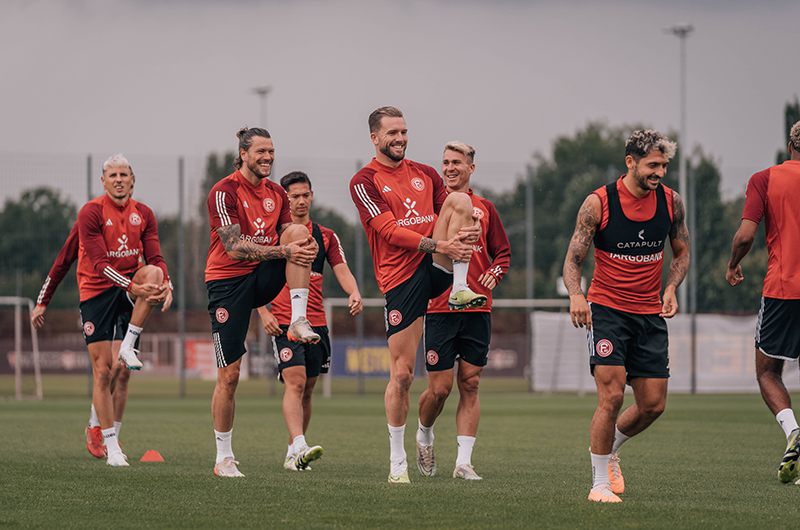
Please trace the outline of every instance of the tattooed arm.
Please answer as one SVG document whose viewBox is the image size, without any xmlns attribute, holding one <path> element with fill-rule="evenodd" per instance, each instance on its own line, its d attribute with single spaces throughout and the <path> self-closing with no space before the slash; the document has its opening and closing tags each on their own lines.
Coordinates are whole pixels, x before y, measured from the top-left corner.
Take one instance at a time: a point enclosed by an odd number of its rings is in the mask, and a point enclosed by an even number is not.
<svg viewBox="0 0 800 530">
<path fill-rule="evenodd" d="M 581 275 L 582 267 L 595 234 L 600 224 L 601 218 L 601 203 L 599 197 L 591 193 L 585 200 L 578 213 L 576 227 L 570 242 L 563 269 L 563 280 L 570 297 L 570 313 L 573 325 L 580 328 L 585 325 L 587 329 L 591 329 L 591 312 L 581 288 Z"/>
<path fill-rule="evenodd" d="M 460 234 L 449 240 L 437 240 L 425 237 L 422 238 L 419 244 L 418 251 L 426 253 L 436 253 L 444 255 L 455 261 L 465 262 L 470 260 L 472 252 L 472 246 L 463 241 L 464 236 Z"/>
<path fill-rule="evenodd" d="M 277 259 L 291 259 L 292 253 L 291 244 L 278 246 L 265 246 L 242 240 L 240 237 L 241 233 L 241 228 L 239 224 L 232 224 L 230 225 L 221 226 L 216 229 L 225 250 L 230 258 L 234 260 L 245 261 L 263 261 Z"/>
<path fill-rule="evenodd" d="M 660 316 L 667 318 L 674 316 L 678 309 L 678 305 L 675 290 L 685 277 L 688 270 L 690 257 L 689 252 L 689 234 L 685 222 L 685 210 L 681 197 L 673 191 L 673 221 L 669 236 L 673 254 L 662 303 L 662 312 Z"/>
</svg>

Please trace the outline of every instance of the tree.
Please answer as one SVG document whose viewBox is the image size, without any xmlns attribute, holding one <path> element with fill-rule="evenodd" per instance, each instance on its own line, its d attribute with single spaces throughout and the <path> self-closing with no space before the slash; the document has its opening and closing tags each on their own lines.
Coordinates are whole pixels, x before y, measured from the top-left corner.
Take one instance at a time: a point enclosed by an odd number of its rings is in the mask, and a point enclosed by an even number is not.
<svg viewBox="0 0 800 530">
<path fill-rule="evenodd" d="M 0 217 L 0 233 L 4 234 L 0 241 L 0 290 L 7 294 L 16 294 L 16 270 L 22 273 L 23 295 L 35 298 L 57 255 L 77 218 L 76 206 L 62 197 L 58 191 L 47 187 L 41 187 L 24 191 L 18 201 L 7 199 Z M 57 292 L 58 298 L 53 300 L 53 306 L 60 306 L 63 300 L 68 302 L 77 292 L 77 284 L 65 280 L 64 287 Z"/>
</svg>

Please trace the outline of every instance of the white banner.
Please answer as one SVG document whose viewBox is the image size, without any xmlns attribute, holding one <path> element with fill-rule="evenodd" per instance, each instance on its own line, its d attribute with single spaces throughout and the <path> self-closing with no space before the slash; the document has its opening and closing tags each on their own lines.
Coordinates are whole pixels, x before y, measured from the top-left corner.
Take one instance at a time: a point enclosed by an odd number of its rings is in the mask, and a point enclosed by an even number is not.
<svg viewBox="0 0 800 530">
<path fill-rule="evenodd" d="M 742 317 L 704 314 L 696 316 L 696 388 L 698 393 L 724 393 L 759 392 L 754 369 L 754 338 L 757 316 Z M 533 382 L 535 391 L 568 392 L 595 392 L 594 382 L 589 370 L 589 350 L 585 328 L 577 329 L 572 326 L 568 312 L 559 313 L 539 311 L 533 313 Z M 669 388 L 671 392 L 691 392 L 691 316 L 679 314 L 668 320 L 669 336 L 670 377 Z M 784 381 L 789 391 L 800 391 L 800 375 L 797 362 L 786 362 Z"/>
</svg>

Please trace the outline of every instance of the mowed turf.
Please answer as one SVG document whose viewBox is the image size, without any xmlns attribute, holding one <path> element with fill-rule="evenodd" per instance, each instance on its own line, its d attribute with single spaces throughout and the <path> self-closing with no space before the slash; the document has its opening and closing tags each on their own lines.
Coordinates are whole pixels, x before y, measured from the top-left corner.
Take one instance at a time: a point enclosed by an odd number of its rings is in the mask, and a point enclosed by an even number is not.
<svg viewBox="0 0 800 530">
<path fill-rule="evenodd" d="M 213 473 L 215 450 L 210 411 L 211 384 L 193 386 L 192 398 L 163 397 L 165 383 L 135 377 L 120 439 L 132 466 L 113 469 L 86 452 L 83 430 L 89 413 L 85 379 L 75 378 L 76 390 L 65 391 L 70 383 L 54 379 L 44 402 L 0 400 L 0 526 L 14 528 L 428 528 L 708 528 L 779 529 L 800 527 L 800 486 L 780 484 L 776 470 L 784 449 L 783 434 L 758 395 L 669 395 L 666 412 L 653 427 L 624 445 L 621 455 L 626 488 L 621 505 L 598 504 L 586 501 L 591 481 L 588 429 L 597 396 L 547 395 L 496 392 L 519 383 L 485 380 L 481 422 L 472 462 L 483 481 L 471 482 L 451 478 L 456 455 L 455 412 L 458 394 L 455 390 L 435 428 L 438 471 L 436 477 L 424 478 L 416 470 L 414 436 L 417 419 L 416 403 L 425 381 L 415 382 L 405 444 L 410 460 L 411 485 L 388 484 L 388 437 L 380 382 L 369 382 L 366 396 L 335 391 L 331 400 L 316 396 L 307 441 L 324 446 L 325 454 L 308 472 L 290 472 L 282 467 L 288 440 L 279 397 L 270 397 L 265 381 L 244 381 L 237 402 L 233 447 L 245 479 L 217 478 Z M 138 459 L 148 450 L 158 450 L 166 462 L 142 463 Z"/>
</svg>

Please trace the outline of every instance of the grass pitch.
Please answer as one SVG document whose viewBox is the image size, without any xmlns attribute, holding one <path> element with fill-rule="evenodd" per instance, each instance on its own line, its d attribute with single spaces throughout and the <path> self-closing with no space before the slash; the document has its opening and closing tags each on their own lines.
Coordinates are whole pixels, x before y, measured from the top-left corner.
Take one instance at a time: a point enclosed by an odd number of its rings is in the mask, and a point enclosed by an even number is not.
<svg viewBox="0 0 800 530">
<path fill-rule="evenodd" d="M 222 479 L 213 474 L 215 450 L 210 411 L 211 384 L 194 386 L 191 398 L 162 397 L 164 383 L 135 377 L 120 438 L 132 466 L 113 469 L 86 452 L 83 430 L 89 410 L 85 379 L 46 380 L 44 402 L 0 400 L 0 526 L 32 528 L 437 528 L 712 528 L 798 528 L 800 486 L 779 484 L 776 470 L 784 449 L 783 434 L 758 395 L 670 395 L 664 415 L 648 430 L 627 443 L 620 452 L 626 485 L 622 504 L 602 505 L 586 501 L 591 482 L 588 429 L 597 396 L 551 396 L 492 392 L 518 383 L 484 381 L 481 424 L 472 462 L 484 481 L 473 482 L 451 479 L 456 455 L 455 428 L 456 389 L 435 427 L 438 472 L 434 478 L 421 477 L 414 466 L 416 403 L 425 381 L 415 383 L 405 445 L 410 458 L 411 485 L 388 484 L 388 440 L 382 394 L 374 392 L 385 383 L 370 382 L 366 396 L 336 391 L 330 400 L 315 395 L 314 413 L 307 437 L 310 443 L 322 445 L 326 451 L 310 472 L 293 472 L 282 469 L 288 439 L 279 398 L 270 398 L 266 381 L 243 382 L 237 401 L 233 447 L 245 479 Z M 143 463 L 138 460 L 149 449 L 160 451 L 165 463 Z"/>
</svg>

